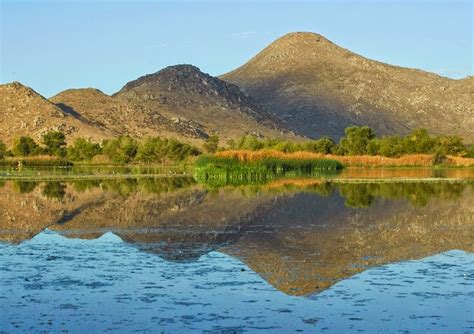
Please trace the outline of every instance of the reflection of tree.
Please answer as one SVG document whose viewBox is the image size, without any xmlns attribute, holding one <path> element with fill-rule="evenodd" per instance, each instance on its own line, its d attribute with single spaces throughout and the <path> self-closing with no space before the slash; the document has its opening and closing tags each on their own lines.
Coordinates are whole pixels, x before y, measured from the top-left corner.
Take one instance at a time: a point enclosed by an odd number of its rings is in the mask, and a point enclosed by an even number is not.
<svg viewBox="0 0 474 334">
<path fill-rule="evenodd" d="M 377 186 L 374 184 L 340 184 L 339 189 L 340 195 L 345 198 L 345 202 L 346 206 L 356 208 L 367 208 L 371 206 L 374 200 L 374 191 L 373 186 Z"/>
<path fill-rule="evenodd" d="M 435 198 L 452 200 L 460 197 L 466 186 L 461 183 L 448 183 L 444 182 L 436 183 L 419 183 L 394 183 L 350 184 L 342 184 L 338 185 L 341 196 L 345 198 L 346 205 L 350 207 L 363 208 L 369 207 L 373 202 L 375 198 L 396 199 L 405 199 L 415 206 L 425 206 L 431 198 Z"/>
<path fill-rule="evenodd" d="M 71 182 L 75 189 L 80 192 L 99 187 L 101 187 L 105 190 L 111 191 L 122 196 L 129 196 L 140 191 L 152 194 L 156 194 L 169 192 L 188 187 L 195 183 L 194 179 L 186 177 L 169 177 L 165 178 L 138 178 L 140 179 L 132 178 L 115 179 L 101 180 L 84 180 Z"/>
<path fill-rule="evenodd" d="M 75 190 L 79 192 L 85 192 L 85 191 L 100 187 L 101 181 L 96 179 L 94 180 L 83 180 L 73 181 L 71 182 Z"/>
<path fill-rule="evenodd" d="M 21 193 L 29 193 L 33 191 L 36 187 L 37 186 L 37 182 L 16 180 L 17 181 L 13 181 L 13 187 L 14 191 Z"/>
<path fill-rule="evenodd" d="M 49 199 L 51 199 L 62 200 L 66 193 L 65 189 L 66 187 L 65 183 L 59 182 L 47 182 L 43 188 L 42 194 L 45 196 Z"/>
</svg>

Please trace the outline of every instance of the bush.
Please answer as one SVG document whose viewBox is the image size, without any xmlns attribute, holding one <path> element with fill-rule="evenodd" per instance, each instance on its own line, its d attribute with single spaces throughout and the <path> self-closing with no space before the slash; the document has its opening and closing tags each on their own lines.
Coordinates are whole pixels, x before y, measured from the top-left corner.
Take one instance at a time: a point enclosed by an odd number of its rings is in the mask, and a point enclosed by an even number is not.
<svg viewBox="0 0 474 334">
<path fill-rule="evenodd" d="M 66 146 L 65 135 L 61 132 L 56 131 L 52 131 L 43 135 L 43 143 L 45 146 L 44 152 L 47 154 L 56 156 L 60 157 L 64 157 L 66 154 Z"/>
<path fill-rule="evenodd" d="M 6 155 L 7 151 L 6 145 L 5 145 L 3 141 L 0 140 L 0 159 L 4 159 Z"/>
<path fill-rule="evenodd" d="M 36 143 L 32 138 L 25 136 L 20 137 L 14 140 L 13 151 L 14 155 L 17 156 L 27 157 L 26 156 L 38 155 L 41 151 L 39 147 Z"/>
<path fill-rule="evenodd" d="M 147 162 L 145 163 L 158 162 L 162 163 L 165 162 L 173 162 L 182 161 L 191 156 L 195 156 L 199 154 L 199 151 L 194 147 L 188 144 L 182 143 L 173 139 L 165 139 L 158 137 L 153 138 L 148 138 L 142 142 L 139 145 L 136 157 L 136 161 Z"/>
<path fill-rule="evenodd" d="M 104 141 L 103 148 L 103 153 L 110 158 L 112 162 L 119 163 L 129 163 L 133 161 L 137 154 L 138 150 L 138 144 L 135 140 L 128 136 L 121 136 L 116 139 L 108 140 Z"/>
<path fill-rule="evenodd" d="M 355 126 L 345 128 L 345 137 L 341 138 L 339 142 L 339 146 L 338 151 L 346 155 L 363 155 L 368 153 L 367 148 L 369 141 L 375 138 L 375 134 L 372 129 L 366 126 L 359 127 Z"/>
<path fill-rule="evenodd" d="M 99 144 L 91 142 L 83 138 L 77 138 L 72 146 L 68 147 L 67 152 L 67 156 L 69 160 L 76 161 L 90 161 L 96 156 L 102 153 L 102 150 Z"/>
<path fill-rule="evenodd" d="M 203 146 L 205 151 L 209 153 L 214 153 L 217 151 L 219 142 L 219 138 L 218 135 L 214 135 L 211 135 L 206 141 Z"/>
</svg>

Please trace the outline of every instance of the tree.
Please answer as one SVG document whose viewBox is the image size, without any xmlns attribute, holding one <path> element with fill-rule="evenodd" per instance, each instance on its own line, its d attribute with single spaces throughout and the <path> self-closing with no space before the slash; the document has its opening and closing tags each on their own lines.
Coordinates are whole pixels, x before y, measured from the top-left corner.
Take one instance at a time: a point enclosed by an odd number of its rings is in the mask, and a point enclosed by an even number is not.
<svg viewBox="0 0 474 334">
<path fill-rule="evenodd" d="M 120 163 L 128 163 L 132 162 L 136 155 L 138 150 L 138 143 L 132 138 L 128 136 L 122 136 L 115 139 L 109 140 L 104 142 L 103 149 L 103 153 L 109 157 L 113 162 Z"/>
<path fill-rule="evenodd" d="M 209 153 L 214 153 L 217 151 L 219 142 L 219 136 L 216 134 L 215 134 L 208 137 L 203 146 L 205 150 Z"/>
<path fill-rule="evenodd" d="M 237 144 L 235 140 L 234 139 L 230 139 L 226 141 L 227 148 L 233 150 L 237 148 Z"/>
<path fill-rule="evenodd" d="M 367 146 L 367 153 L 370 155 L 375 156 L 373 155 L 378 155 L 380 150 L 380 141 L 378 138 L 374 138 L 370 140 Z"/>
<path fill-rule="evenodd" d="M 38 154 L 39 152 L 39 147 L 36 143 L 32 138 L 25 136 L 23 136 L 14 140 L 13 153 L 17 156 L 22 156 L 24 157 Z"/>
<path fill-rule="evenodd" d="M 439 151 L 446 155 L 461 155 L 466 154 L 467 150 L 460 137 L 456 136 L 441 136 L 437 138 L 436 137 L 435 152 Z"/>
<path fill-rule="evenodd" d="M 119 163 L 130 163 L 134 159 L 137 154 L 138 149 L 138 145 L 137 141 L 132 138 L 128 136 L 123 136 L 116 139 L 113 139 L 105 142 L 102 149 L 105 155 L 106 155 L 113 161 Z"/>
<path fill-rule="evenodd" d="M 330 138 L 326 136 L 323 137 L 317 140 L 311 141 L 307 143 L 304 145 L 304 149 L 308 151 L 316 152 L 324 154 L 329 154 L 333 148 L 335 144 L 333 140 Z"/>
<path fill-rule="evenodd" d="M 373 130 L 366 126 L 359 127 L 355 126 L 345 128 L 345 137 L 341 138 L 339 144 L 338 150 L 343 153 L 347 155 L 360 155 L 367 154 L 367 145 L 371 139 L 375 138 L 375 134 Z"/>
<path fill-rule="evenodd" d="M 66 148 L 65 150 L 66 145 L 65 136 L 62 132 L 56 131 L 51 131 L 43 135 L 43 143 L 45 146 L 45 152 L 50 155 L 54 155 L 60 157 L 64 157 L 66 154 Z"/>
<path fill-rule="evenodd" d="M 404 153 L 406 154 L 419 153 L 417 154 L 426 153 L 432 153 L 434 150 L 435 142 L 429 135 L 427 129 L 417 129 L 412 131 L 412 133 L 406 137 L 405 136 L 404 143 Z"/>
<path fill-rule="evenodd" d="M 471 145 L 467 150 L 466 157 L 470 158 L 474 158 L 474 145 Z"/>
<path fill-rule="evenodd" d="M 97 155 L 101 154 L 102 150 L 99 144 L 89 141 L 83 138 L 77 138 L 72 145 L 68 147 L 67 152 L 67 156 L 70 160 L 75 161 L 90 161 Z"/>
<path fill-rule="evenodd" d="M 0 140 L 0 159 L 3 159 L 6 155 L 7 150 L 6 146 L 3 141 Z"/>
<path fill-rule="evenodd" d="M 398 136 L 385 136 L 387 137 L 383 137 L 378 140 L 379 146 L 378 154 L 388 157 L 398 157 L 404 154 L 405 152 L 404 147 L 404 143 L 402 138 Z"/>
</svg>

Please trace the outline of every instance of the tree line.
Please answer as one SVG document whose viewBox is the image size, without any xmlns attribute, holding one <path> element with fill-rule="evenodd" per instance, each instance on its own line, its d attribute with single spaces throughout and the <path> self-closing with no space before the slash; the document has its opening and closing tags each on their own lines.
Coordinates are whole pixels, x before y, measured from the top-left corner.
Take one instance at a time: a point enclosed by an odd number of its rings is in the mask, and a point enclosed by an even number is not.
<svg viewBox="0 0 474 334">
<path fill-rule="evenodd" d="M 260 138 L 255 135 L 246 135 L 238 139 L 231 139 L 227 141 L 225 146 L 219 146 L 219 137 L 215 134 L 208 137 L 203 146 L 204 151 L 211 153 L 221 150 L 254 150 L 270 149 L 288 153 L 300 151 L 339 155 L 377 155 L 389 157 L 398 157 L 409 154 L 433 154 L 441 157 L 447 155 L 461 156 L 474 158 L 474 145 L 465 145 L 459 136 L 430 136 L 426 129 L 418 129 L 405 136 L 394 135 L 377 137 L 372 129 L 366 126 L 352 126 L 345 129 L 345 135 L 337 142 L 326 136 L 318 139 L 299 142 L 270 138 Z M 0 160 L 9 157 L 29 157 L 41 155 L 47 155 L 70 160 L 76 162 L 91 162 L 96 156 L 103 155 L 113 163 L 124 164 L 139 162 L 144 163 L 157 163 L 178 162 L 194 156 L 198 156 L 201 152 L 198 148 L 174 139 L 155 137 L 138 140 L 128 136 L 121 136 L 117 138 L 105 140 L 101 143 L 96 143 L 84 138 L 76 138 L 71 144 L 67 145 L 65 135 L 58 131 L 52 131 L 42 135 L 42 140 L 39 144 L 32 137 L 24 136 L 15 139 L 13 145 L 10 149 L 0 139 Z"/>
<path fill-rule="evenodd" d="M 226 149 L 239 150 L 257 150 L 268 149 L 280 151 L 287 153 L 302 151 L 312 152 L 324 154 L 344 155 L 378 155 L 388 157 L 398 157 L 410 154 L 427 154 L 450 155 L 470 157 L 474 158 L 474 146 L 465 145 L 460 137 L 456 136 L 430 136 L 426 129 L 416 129 L 406 136 L 397 136 L 399 135 L 377 137 L 372 129 L 366 126 L 352 126 L 345 129 L 345 135 L 337 142 L 327 136 L 314 140 L 310 140 L 302 142 L 294 142 L 283 140 L 263 138 L 259 138 L 254 135 L 246 135 L 236 140 L 231 139 L 226 142 Z M 213 144 L 213 149 L 217 146 Z"/>
<path fill-rule="evenodd" d="M 0 140 L 0 160 L 9 157 L 32 157 L 40 155 L 46 155 L 76 162 L 90 162 L 97 156 L 102 155 L 114 163 L 123 164 L 138 162 L 149 163 L 158 163 L 181 162 L 189 157 L 199 155 L 200 151 L 195 147 L 177 140 L 158 137 L 147 138 L 140 141 L 128 136 L 121 136 L 117 138 L 105 140 L 100 144 L 84 138 L 77 138 L 68 146 L 65 135 L 61 132 L 57 131 L 52 131 L 43 135 L 41 143 L 37 143 L 33 138 L 26 136 L 19 137 L 14 140 L 13 145 L 10 149 Z"/>
</svg>

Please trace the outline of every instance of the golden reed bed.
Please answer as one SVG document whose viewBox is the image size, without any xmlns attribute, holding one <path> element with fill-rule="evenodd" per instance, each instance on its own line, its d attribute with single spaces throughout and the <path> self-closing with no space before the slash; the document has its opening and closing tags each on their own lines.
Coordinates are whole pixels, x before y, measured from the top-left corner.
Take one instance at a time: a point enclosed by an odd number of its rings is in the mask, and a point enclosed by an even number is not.
<svg viewBox="0 0 474 334">
<path fill-rule="evenodd" d="M 230 150 L 226 151 L 217 152 L 215 156 L 233 158 L 237 158 L 242 161 L 255 161 L 272 157 L 284 159 L 318 159 L 323 158 L 336 160 L 349 167 L 364 166 L 366 167 L 371 166 L 417 166 L 428 167 L 433 166 L 433 156 L 429 154 L 417 154 L 407 155 L 397 158 L 392 158 L 380 156 L 371 156 L 367 155 L 359 156 L 348 156 L 326 155 L 318 153 L 306 152 L 298 152 L 288 153 L 272 150 L 251 151 L 245 150 Z M 445 163 L 452 166 L 463 167 L 474 166 L 474 158 L 467 158 L 451 156 L 447 156 Z"/>
</svg>

